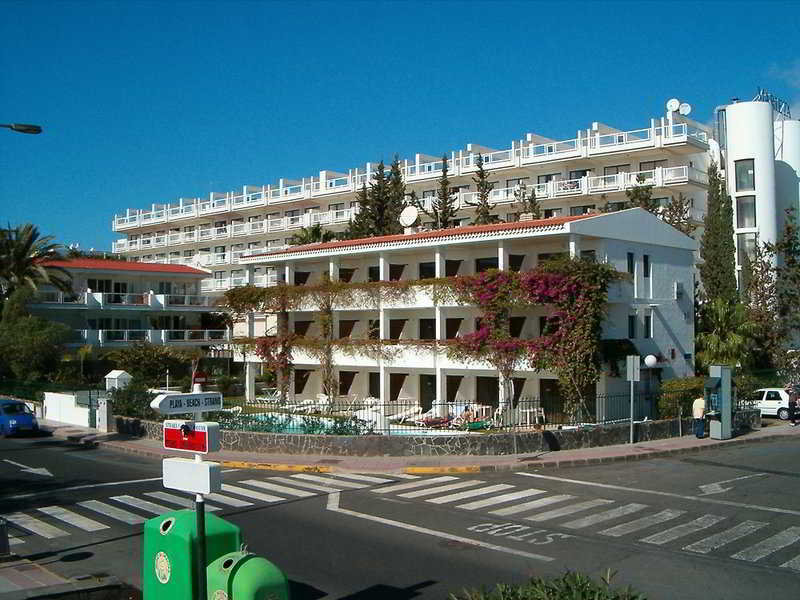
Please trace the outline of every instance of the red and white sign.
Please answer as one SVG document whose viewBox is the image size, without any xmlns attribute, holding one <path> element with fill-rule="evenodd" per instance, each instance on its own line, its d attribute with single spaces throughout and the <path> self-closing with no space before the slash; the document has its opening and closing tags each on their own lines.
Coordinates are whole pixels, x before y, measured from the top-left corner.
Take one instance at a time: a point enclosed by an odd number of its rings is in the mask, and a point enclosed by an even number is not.
<svg viewBox="0 0 800 600">
<path fill-rule="evenodd" d="M 193 385 L 195 383 L 206 383 L 207 381 L 207 374 L 204 372 L 199 370 L 194 373 L 192 381 Z"/>
<path fill-rule="evenodd" d="M 165 449 L 191 452 L 201 454 L 206 454 L 210 452 L 216 452 L 220 450 L 219 424 L 214 422 L 199 422 L 184 420 L 164 420 L 163 425 L 163 444 Z"/>
</svg>

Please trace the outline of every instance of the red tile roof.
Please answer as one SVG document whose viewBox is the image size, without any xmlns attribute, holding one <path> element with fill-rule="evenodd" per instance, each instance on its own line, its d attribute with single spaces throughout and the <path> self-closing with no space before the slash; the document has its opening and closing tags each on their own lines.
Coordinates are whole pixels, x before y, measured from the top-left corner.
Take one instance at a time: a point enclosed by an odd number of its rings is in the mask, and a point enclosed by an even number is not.
<svg viewBox="0 0 800 600">
<path fill-rule="evenodd" d="M 581 215 L 565 217 L 556 217 L 545 219 L 521 221 L 483 225 L 475 225 L 429 231 L 411 234 L 399 234 L 312 244 L 296 246 L 280 251 L 255 255 L 250 256 L 271 256 L 316 250 L 324 250 L 405 241 L 422 240 L 507 231 L 547 228 L 595 216 L 594 214 Z"/>
<path fill-rule="evenodd" d="M 181 274 L 208 276 L 207 272 L 191 267 L 183 265 L 178 265 L 151 263 L 132 262 L 116 260 L 89 258 L 74 258 L 76 259 L 48 260 L 42 263 L 47 266 L 55 266 L 67 269 L 78 269 L 112 271 L 126 271 Z"/>
</svg>

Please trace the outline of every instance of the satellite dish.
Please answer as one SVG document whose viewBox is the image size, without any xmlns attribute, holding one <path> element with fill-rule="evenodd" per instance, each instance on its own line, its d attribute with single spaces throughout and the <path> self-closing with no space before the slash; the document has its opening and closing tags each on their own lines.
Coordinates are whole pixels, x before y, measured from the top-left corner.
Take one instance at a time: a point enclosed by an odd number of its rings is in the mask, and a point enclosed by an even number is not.
<svg viewBox="0 0 800 600">
<path fill-rule="evenodd" d="M 418 217 L 418 209 L 414 206 L 406 206 L 402 211 L 400 215 L 399 220 L 400 224 L 405 227 L 410 227 L 417 221 Z"/>
<path fill-rule="evenodd" d="M 669 100 L 668 100 L 666 104 L 666 107 L 667 111 L 672 112 L 678 111 L 680 106 L 680 102 L 677 98 L 673 98 Z"/>
<path fill-rule="evenodd" d="M 684 116 L 689 114 L 690 113 L 692 108 L 690 104 L 686 103 L 681 103 L 679 107 L 679 113 Z"/>
</svg>

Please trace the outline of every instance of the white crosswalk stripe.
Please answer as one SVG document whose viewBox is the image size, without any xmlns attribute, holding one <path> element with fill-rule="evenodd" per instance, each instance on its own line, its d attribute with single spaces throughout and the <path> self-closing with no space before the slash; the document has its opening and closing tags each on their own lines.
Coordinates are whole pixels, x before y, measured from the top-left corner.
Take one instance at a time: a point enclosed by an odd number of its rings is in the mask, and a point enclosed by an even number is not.
<svg viewBox="0 0 800 600">
<path fill-rule="evenodd" d="M 253 505 L 252 503 L 218 493 L 206 494 L 206 498 L 218 503 L 223 504 L 237 508 L 247 507 Z"/>
<path fill-rule="evenodd" d="M 378 484 L 387 483 L 394 481 L 393 479 L 381 478 L 373 476 L 368 476 L 359 474 L 341 473 L 335 473 L 335 477 L 355 480 L 356 481 L 361 481 L 365 482 Z"/>
<path fill-rule="evenodd" d="M 38 508 L 39 511 L 52 517 L 85 531 L 91 532 L 109 528 L 109 526 L 93 520 L 62 507 L 56 506 L 48 506 Z"/>
<path fill-rule="evenodd" d="M 635 503 L 631 503 L 623 506 L 618 507 L 602 512 L 575 520 L 561 525 L 564 527 L 572 529 L 578 529 L 588 527 L 624 516 L 635 513 L 647 507 L 647 505 Z"/>
<path fill-rule="evenodd" d="M 329 494 L 343 491 L 339 488 L 334 488 L 329 486 L 325 486 L 309 482 L 310 481 L 297 480 L 289 478 L 279 477 L 274 477 L 269 479 L 269 481 L 276 482 L 292 486 L 301 486 L 301 487 L 323 492 Z"/>
<path fill-rule="evenodd" d="M 698 553 L 705 554 L 717 549 L 725 545 L 748 535 L 768 525 L 769 523 L 753 521 L 745 521 L 727 530 L 700 540 L 683 548 L 685 550 Z"/>
<path fill-rule="evenodd" d="M 527 520 L 537 522 L 558 518 L 600 506 L 613 503 L 613 500 L 599 499 L 593 499 L 566 506 L 535 514 L 525 518 Z"/>
<path fill-rule="evenodd" d="M 453 502 L 473 497 L 487 494 L 509 489 L 514 487 L 513 485 L 503 484 L 495 484 L 487 487 L 464 491 L 440 497 L 426 500 L 428 503 L 441 504 Z"/>
<path fill-rule="evenodd" d="M 369 486 L 364 483 L 355 483 L 348 481 L 342 481 L 329 477 L 318 476 L 301 473 L 290 476 L 294 479 L 297 479 L 325 485 L 334 486 L 349 489 L 361 489 Z"/>
<path fill-rule="evenodd" d="M 77 502 L 78 505 L 113 519 L 118 520 L 130 525 L 137 525 L 144 522 L 145 518 L 141 516 L 97 500 L 87 500 L 89 501 Z"/>
<path fill-rule="evenodd" d="M 684 514 L 687 511 L 667 509 L 652 515 L 648 515 L 632 521 L 621 524 L 599 532 L 598 534 L 613 537 L 621 537 L 662 523 L 676 518 Z"/>
<path fill-rule="evenodd" d="M 462 505 L 458 505 L 458 508 L 468 510 L 475 510 L 524 498 L 545 493 L 545 490 L 530 489 L 522 490 L 468 503 Z"/>
<path fill-rule="evenodd" d="M 146 492 L 144 495 L 186 508 L 193 509 L 195 508 L 194 501 L 188 498 L 165 492 L 157 491 L 155 492 Z M 217 511 L 221 509 L 207 502 L 205 504 L 205 510 L 210 511 Z"/>
<path fill-rule="evenodd" d="M 68 536 L 67 532 L 23 513 L 14 513 L 4 517 L 16 526 L 47 539 Z"/>
<path fill-rule="evenodd" d="M 508 516 L 531 510 L 540 508 L 548 505 L 573 499 L 574 496 L 566 494 L 562 494 L 543 498 L 504 508 L 491 511 L 489 514 L 501 516 Z"/>
<path fill-rule="evenodd" d="M 156 503 L 141 499 L 128 495 L 122 495 L 118 496 L 112 496 L 110 499 L 156 515 L 160 515 L 171 511 L 172 509 Z"/>
<path fill-rule="evenodd" d="M 292 496 L 304 498 L 309 497 L 313 497 L 317 495 L 313 492 L 298 489 L 273 483 L 256 480 L 246 480 L 239 483 L 259 488 Z"/>
<path fill-rule="evenodd" d="M 391 478 L 409 480 L 418 479 L 421 477 L 418 475 L 409 474 L 401 473 L 392 473 Z"/>
<path fill-rule="evenodd" d="M 800 571 L 800 555 L 780 565 L 781 567 L 788 568 L 793 570 Z"/>
<path fill-rule="evenodd" d="M 459 482 L 437 487 L 403 493 L 398 495 L 398 497 L 405 498 L 415 498 L 433 495 L 450 491 L 483 484 L 483 481 L 459 481 Z"/>
<path fill-rule="evenodd" d="M 757 561 L 771 554 L 800 540 L 800 527 L 791 527 L 760 542 L 732 555 L 731 558 L 753 562 Z"/>
<path fill-rule="evenodd" d="M 458 478 L 451 476 L 442 476 L 428 479 L 424 479 L 415 481 L 387 486 L 374 489 L 371 491 L 381 494 L 390 493 L 422 487 L 426 485 L 456 480 Z"/>
<path fill-rule="evenodd" d="M 244 488 L 237 486 L 226 484 L 222 484 L 222 490 L 226 492 L 265 502 L 277 502 L 284 501 L 286 498 L 266 494 L 257 491 Z"/>
<path fill-rule="evenodd" d="M 24 544 L 24 540 L 11 536 L 9 536 L 9 545 L 15 545 Z"/>
<path fill-rule="evenodd" d="M 727 517 L 707 514 L 687 523 L 682 524 L 639 540 L 643 542 L 656 545 L 662 545 L 680 538 L 697 532 L 712 526 L 722 521 Z"/>
</svg>

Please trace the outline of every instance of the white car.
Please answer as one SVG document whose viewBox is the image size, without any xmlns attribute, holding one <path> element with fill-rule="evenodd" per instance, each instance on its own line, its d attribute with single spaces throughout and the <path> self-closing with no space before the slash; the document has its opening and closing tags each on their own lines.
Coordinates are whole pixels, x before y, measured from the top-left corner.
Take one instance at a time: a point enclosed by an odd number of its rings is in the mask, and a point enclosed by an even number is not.
<svg viewBox="0 0 800 600">
<path fill-rule="evenodd" d="M 755 391 L 756 406 L 761 410 L 761 416 L 776 416 L 782 420 L 788 420 L 789 416 L 789 409 L 788 405 L 789 399 L 789 395 L 784 389 L 778 388 L 764 388 Z"/>
</svg>

